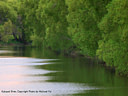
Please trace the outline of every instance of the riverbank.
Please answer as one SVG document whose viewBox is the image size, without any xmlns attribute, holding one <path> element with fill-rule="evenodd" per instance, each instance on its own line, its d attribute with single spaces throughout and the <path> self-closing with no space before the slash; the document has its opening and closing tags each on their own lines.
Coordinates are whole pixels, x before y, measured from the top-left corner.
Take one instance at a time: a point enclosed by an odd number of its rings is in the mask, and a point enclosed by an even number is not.
<svg viewBox="0 0 128 96">
<path fill-rule="evenodd" d="M 117 67 L 112 66 L 114 67 L 110 66 L 109 66 L 102 60 L 101 60 L 97 57 L 96 56 L 94 57 L 84 55 L 78 50 L 73 50 L 70 52 L 65 51 L 61 52 L 51 50 L 50 48 L 45 48 L 48 49 L 54 52 L 55 54 L 60 55 L 61 54 L 66 57 L 79 58 L 79 57 L 82 58 L 80 57 L 90 59 L 90 61 L 94 62 L 98 62 L 96 63 L 103 65 L 101 66 L 105 67 L 105 69 L 110 71 L 111 72 L 123 77 L 128 77 L 128 73 L 118 72 L 119 71 L 115 68 Z M 11 41 L 7 43 L 4 42 L 0 42 L 0 46 L 22 46 L 26 45 L 31 47 L 32 48 L 38 48 L 35 46 L 30 45 L 32 44 L 24 44 L 20 42 L 16 41 Z M 39 48 L 41 50 L 44 48 Z"/>
<path fill-rule="evenodd" d="M 128 77 L 128 73 L 126 72 L 122 72 L 118 69 L 117 68 L 116 66 L 110 66 L 110 64 L 108 64 L 102 60 L 97 57 L 98 56 L 93 57 L 82 54 L 79 50 L 75 50 L 69 53 L 65 53 L 67 54 L 64 53 L 64 54 L 65 56 L 69 56 L 74 58 L 81 57 L 87 58 L 93 61 L 98 63 L 99 64 L 100 64 L 106 68 L 104 69 L 111 71 L 109 72 L 115 73 L 115 74 L 120 76 L 123 77 Z"/>
<path fill-rule="evenodd" d="M 7 42 L 0 41 L 0 46 L 18 46 L 21 45 L 19 46 L 28 45 L 32 45 L 30 44 L 25 44 L 21 42 L 15 40 L 11 40 Z"/>
</svg>

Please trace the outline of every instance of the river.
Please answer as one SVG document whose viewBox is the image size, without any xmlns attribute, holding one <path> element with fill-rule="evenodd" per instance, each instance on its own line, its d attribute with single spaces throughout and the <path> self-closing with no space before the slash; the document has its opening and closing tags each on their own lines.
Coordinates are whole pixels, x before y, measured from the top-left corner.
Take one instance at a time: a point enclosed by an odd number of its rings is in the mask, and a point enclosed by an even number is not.
<svg viewBox="0 0 128 96">
<path fill-rule="evenodd" d="M 86 58 L 80 57 L 75 58 L 71 57 L 67 57 L 62 55 L 58 55 L 51 51 L 47 49 L 42 50 L 37 48 L 32 48 L 29 46 L 7 46 L 3 47 L 0 47 L 0 96 L 128 96 L 128 78 L 121 77 L 106 69 L 100 64 L 98 64 L 94 61 L 90 60 Z"/>
</svg>

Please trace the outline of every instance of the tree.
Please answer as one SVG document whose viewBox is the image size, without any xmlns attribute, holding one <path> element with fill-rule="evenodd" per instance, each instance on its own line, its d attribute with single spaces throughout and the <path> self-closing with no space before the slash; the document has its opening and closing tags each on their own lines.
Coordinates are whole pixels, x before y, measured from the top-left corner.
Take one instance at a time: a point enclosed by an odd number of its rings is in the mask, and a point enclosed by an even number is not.
<svg viewBox="0 0 128 96">
<path fill-rule="evenodd" d="M 103 38 L 99 43 L 99 49 L 97 50 L 97 54 L 102 60 L 106 62 L 108 66 L 111 66 L 115 67 L 118 72 L 125 73 L 127 73 L 128 71 L 128 59 L 127 61 L 128 55 L 128 49 L 127 51 L 128 43 L 128 22 L 128 15 L 127 17 L 128 9 L 128 1 L 126 0 L 114 0 L 107 6 L 108 12 L 99 24 L 99 27 L 102 32 L 102 38 Z"/>
<path fill-rule="evenodd" d="M 43 39 L 46 43 L 45 47 L 46 46 L 52 48 L 54 50 L 58 51 L 62 51 L 68 49 L 72 46 L 72 41 L 68 35 L 67 32 L 67 28 L 68 24 L 66 19 L 67 11 L 67 6 L 65 4 L 65 0 L 51 0 L 53 1 L 45 0 L 41 0 L 39 4 L 39 7 L 37 11 L 37 15 L 39 20 L 41 20 L 41 24 L 44 25 L 45 29 L 44 27 L 45 32 L 41 34 L 43 34 L 42 38 L 45 38 Z"/>
<path fill-rule="evenodd" d="M 91 56 L 95 56 L 95 53 L 98 47 L 98 43 L 97 43 L 101 38 L 101 34 L 98 28 L 97 23 L 97 17 L 96 12 L 94 8 L 89 1 L 90 0 L 66 0 L 66 4 L 68 5 L 68 9 L 69 13 L 67 16 L 68 24 L 69 22 L 68 31 L 69 35 L 73 38 L 72 39 L 78 48 L 81 49 L 81 52 L 86 55 Z"/>
<path fill-rule="evenodd" d="M 11 7 L 8 5 L 8 3 L 1 1 L 0 2 L 0 24 L 5 24 L 3 23 L 9 20 L 7 19 L 9 19 L 14 22 L 16 21 L 17 14 L 15 10 Z"/>
<path fill-rule="evenodd" d="M 7 2 L 7 1 L 0 0 L 0 24 L 1 28 L 0 29 L 1 29 L 0 34 L 0 40 L 6 42 L 7 42 L 14 37 L 12 35 L 12 31 L 13 27 L 12 29 L 13 24 L 16 22 L 17 15 L 17 12 L 10 6 L 9 5 Z"/>
</svg>

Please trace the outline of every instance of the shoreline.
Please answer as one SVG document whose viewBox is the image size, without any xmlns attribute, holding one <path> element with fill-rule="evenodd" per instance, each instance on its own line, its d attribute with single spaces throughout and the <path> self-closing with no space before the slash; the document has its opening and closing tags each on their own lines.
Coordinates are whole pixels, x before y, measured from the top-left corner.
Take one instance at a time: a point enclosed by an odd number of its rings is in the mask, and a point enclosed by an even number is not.
<svg viewBox="0 0 128 96">
<path fill-rule="evenodd" d="M 69 53 L 65 52 L 59 52 L 59 53 L 56 51 L 51 50 L 54 52 L 54 53 L 59 55 L 60 54 L 64 55 L 62 56 L 68 57 L 68 56 L 72 58 L 76 58 L 81 57 L 89 59 L 95 61 L 93 62 L 97 62 L 97 63 L 102 65 L 105 69 L 110 71 L 114 73 L 115 74 L 119 75 L 119 76 L 128 78 L 128 73 L 118 72 L 116 68 L 111 66 L 109 66 L 103 61 L 99 59 L 97 58 L 99 57 L 94 57 L 88 56 L 81 54 L 78 50 L 76 51 L 73 50 L 73 51 Z M 30 47 L 34 48 L 36 47 L 31 45 L 33 44 L 29 44 L 17 43 L 7 43 L 3 44 L 0 44 L 0 47 L 7 46 L 32 46 Z M 1 55 L 0 57 L 1 59 Z"/>
</svg>

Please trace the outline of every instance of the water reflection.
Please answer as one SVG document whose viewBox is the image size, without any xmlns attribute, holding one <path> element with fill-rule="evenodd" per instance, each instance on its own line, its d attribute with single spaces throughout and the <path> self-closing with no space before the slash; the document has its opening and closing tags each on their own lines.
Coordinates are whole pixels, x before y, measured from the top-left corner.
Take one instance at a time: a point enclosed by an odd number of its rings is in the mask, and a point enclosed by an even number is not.
<svg viewBox="0 0 128 96">
<path fill-rule="evenodd" d="M 36 49 L 29 47 L 17 47 L 7 48 L 6 46 L 6 52 L 3 47 L 0 52 L 4 51 L 3 52 L 0 58 L 0 91 L 3 90 L 27 90 L 40 91 L 38 90 L 48 91 L 47 93 L 43 92 L 43 93 L 13 93 L 8 94 L 0 93 L 1 96 L 14 96 L 12 95 L 21 96 L 71 96 L 122 96 L 127 96 L 128 92 L 127 93 L 128 85 L 128 79 L 119 77 L 112 73 L 104 69 L 101 65 L 97 64 L 96 64 L 90 60 L 83 58 L 69 58 L 71 57 L 66 58 L 61 55 L 57 55 L 50 51 L 44 51 L 37 49 Z"/>
<path fill-rule="evenodd" d="M 60 82 L 62 83 L 56 82 L 46 82 L 51 80 L 52 76 L 44 76 L 47 74 L 53 74 L 57 72 L 61 71 L 63 70 L 48 70 L 44 68 L 45 69 L 40 68 L 42 69 L 36 68 L 35 70 L 35 66 L 51 65 L 52 64 L 56 62 L 54 61 L 59 61 L 56 59 L 38 59 L 34 58 L 20 57 L 8 57 L 4 58 L 0 58 L 0 78 L 1 76 L 0 83 L 0 89 L 9 90 L 29 90 L 27 89 L 36 90 L 50 90 L 52 91 L 52 95 L 59 94 L 71 94 L 78 93 L 85 90 L 92 90 L 97 89 L 97 88 L 81 85 L 83 84 L 68 83 Z M 27 94 L 27 96 L 29 95 L 31 94 Z M 54 62 L 52 62 L 53 60 Z"/>
<path fill-rule="evenodd" d="M 12 53 L 12 51 L 2 50 L 0 50 L 0 54 L 5 53 Z"/>
</svg>

